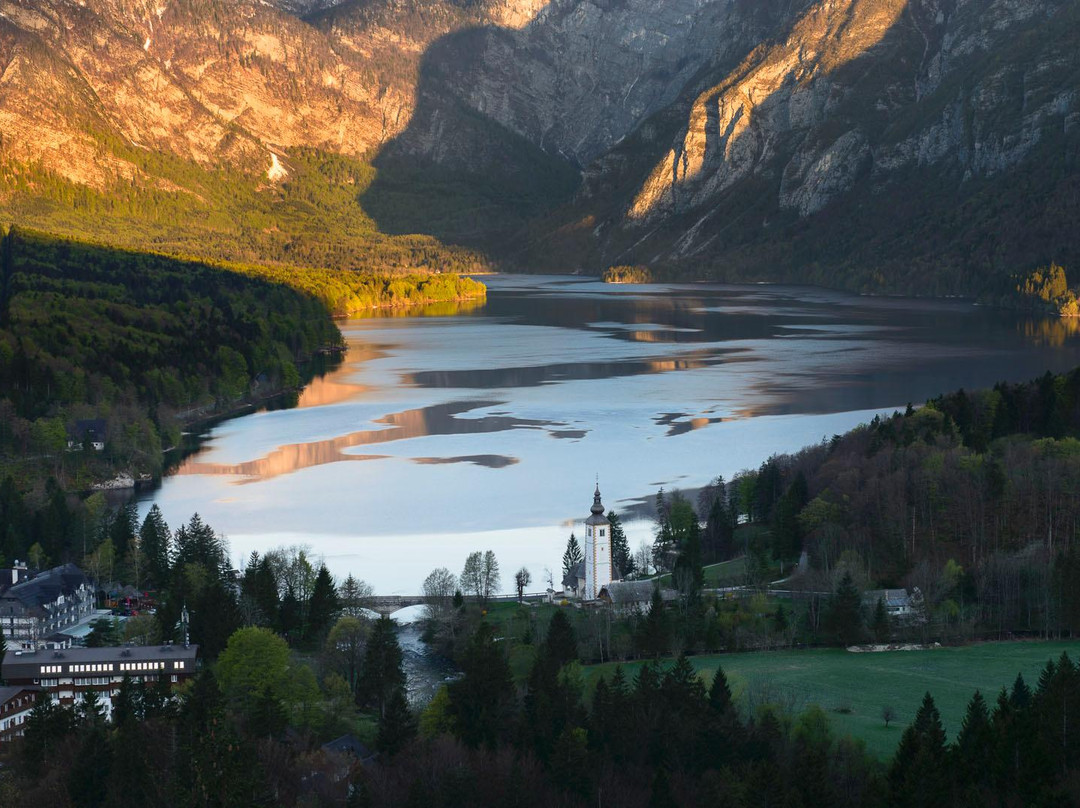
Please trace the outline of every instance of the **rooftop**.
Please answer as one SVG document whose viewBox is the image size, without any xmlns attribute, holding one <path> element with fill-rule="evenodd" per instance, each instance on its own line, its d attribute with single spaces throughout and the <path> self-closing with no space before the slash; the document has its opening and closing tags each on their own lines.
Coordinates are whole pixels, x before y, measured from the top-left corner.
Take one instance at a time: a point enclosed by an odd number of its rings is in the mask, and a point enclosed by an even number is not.
<svg viewBox="0 0 1080 808">
<path fill-rule="evenodd" d="M 5 703 L 19 694 L 26 691 L 39 691 L 40 688 L 33 686 L 27 686 L 8 686 L 0 687 L 0 705 Z"/>
<path fill-rule="evenodd" d="M 190 670 L 194 672 L 194 663 L 198 654 L 198 646 L 168 645 L 154 646 L 130 646 L 87 648 L 72 648 L 59 650 L 45 649 L 33 651 L 8 651 L 4 656 L 0 673 L 7 679 L 38 678 L 40 665 L 59 665 L 140 662 L 151 661 L 184 661 L 191 664 Z"/>
<path fill-rule="evenodd" d="M 73 594 L 82 586 L 89 583 L 87 577 L 77 566 L 71 563 L 42 572 L 29 580 L 16 584 L 5 591 L 0 597 L 4 599 L 15 599 L 28 608 L 39 607 L 55 602 L 61 595 L 68 596 Z"/>
</svg>

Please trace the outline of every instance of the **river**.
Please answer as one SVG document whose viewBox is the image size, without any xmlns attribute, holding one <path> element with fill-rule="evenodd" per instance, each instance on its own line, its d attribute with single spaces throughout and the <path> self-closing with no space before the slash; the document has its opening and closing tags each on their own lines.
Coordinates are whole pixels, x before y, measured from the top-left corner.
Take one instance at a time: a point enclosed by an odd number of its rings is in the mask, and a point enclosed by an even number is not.
<svg viewBox="0 0 1080 808">
<path fill-rule="evenodd" d="M 388 313 L 341 323 L 349 348 L 342 365 L 305 388 L 295 408 L 259 412 L 217 424 L 188 458 L 139 504 L 142 513 L 155 502 L 173 527 L 197 512 L 228 539 L 237 565 L 250 553 L 284 545 L 308 545 L 340 578 L 351 572 L 383 594 L 415 594 L 433 567 L 459 572 L 469 551 L 493 549 L 501 565 L 503 591 L 511 590 L 515 569 L 530 569 L 533 591 L 546 589 L 549 569 L 557 586 L 566 539 L 588 514 L 597 477 L 607 507 L 627 511 L 660 488 L 691 488 L 839 433 L 873 417 L 959 387 L 975 388 L 1080 366 L 1080 337 L 1072 321 L 1031 318 L 956 301 L 864 297 L 804 287 L 708 285 L 610 286 L 581 276 L 504 276 L 489 277 L 487 303 Z M 627 523 L 632 547 L 652 536 L 648 521 L 634 518 Z"/>
</svg>

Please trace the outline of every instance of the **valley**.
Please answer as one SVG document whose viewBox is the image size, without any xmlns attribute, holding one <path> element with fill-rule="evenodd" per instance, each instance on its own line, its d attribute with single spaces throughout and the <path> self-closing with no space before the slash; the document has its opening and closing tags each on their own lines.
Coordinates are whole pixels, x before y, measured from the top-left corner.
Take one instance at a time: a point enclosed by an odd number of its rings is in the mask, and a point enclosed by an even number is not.
<svg viewBox="0 0 1080 808">
<path fill-rule="evenodd" d="M 1080 568 L 1080 3 L 1047 0 L 0 0 L 0 806 L 90 808 L 127 802 L 194 808 L 843 806 L 849 808 L 1078 805 L 1080 597 L 1074 584 Z"/>
</svg>

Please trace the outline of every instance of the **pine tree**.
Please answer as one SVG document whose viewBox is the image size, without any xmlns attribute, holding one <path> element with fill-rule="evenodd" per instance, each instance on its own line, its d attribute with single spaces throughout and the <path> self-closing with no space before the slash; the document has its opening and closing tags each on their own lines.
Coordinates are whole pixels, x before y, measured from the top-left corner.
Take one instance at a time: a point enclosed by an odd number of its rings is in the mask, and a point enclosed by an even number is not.
<svg viewBox="0 0 1080 808">
<path fill-rule="evenodd" d="M 648 804 L 648 808 L 678 808 L 678 804 L 671 792 L 670 781 L 665 767 L 662 765 L 658 767 L 651 786 Z"/>
<path fill-rule="evenodd" d="M 718 768 L 731 763 L 739 752 L 739 746 L 743 740 L 743 735 L 726 676 L 722 668 L 718 666 L 708 692 L 704 740 L 702 744 L 702 753 L 712 757 L 706 764 Z"/>
<path fill-rule="evenodd" d="M 863 640 L 864 632 L 860 595 L 849 572 L 845 572 L 830 602 L 827 617 L 827 626 L 835 642 L 843 646 L 855 644 Z"/>
<path fill-rule="evenodd" d="M 78 808 L 100 808 L 105 802 L 111 766 L 110 740 L 102 722 L 95 722 L 83 736 L 81 746 L 67 775 L 67 790 L 72 803 Z"/>
<path fill-rule="evenodd" d="M 402 653 L 397 637 L 393 622 L 389 617 L 384 615 L 374 624 L 367 648 L 358 684 L 358 698 L 376 706 L 380 718 L 384 717 L 393 694 L 405 686 L 405 677 Z"/>
<path fill-rule="evenodd" d="M 329 625 L 339 606 L 335 585 L 327 568 L 324 563 L 319 569 L 309 604 L 307 635 L 309 639 L 316 638 L 322 635 Z"/>
<path fill-rule="evenodd" d="M 127 503 L 118 510 L 111 524 L 110 537 L 113 543 L 116 558 L 122 561 L 127 558 L 130 550 L 135 543 L 136 536 L 139 531 L 137 519 L 137 513 L 134 503 Z"/>
<path fill-rule="evenodd" d="M 782 603 L 778 603 L 775 611 L 772 617 L 773 630 L 782 637 L 787 630 L 788 626 L 788 619 L 786 611 Z"/>
<path fill-rule="evenodd" d="M 399 752 L 415 738 L 417 733 L 417 722 L 410 710 L 405 697 L 403 688 L 397 688 L 390 699 L 385 712 L 379 722 L 376 744 L 379 751 L 391 757 Z"/>
<path fill-rule="evenodd" d="M 612 562 L 618 575 L 624 578 L 631 578 L 634 573 L 634 562 L 627 538 L 620 519 L 614 510 L 610 510 L 607 515 L 610 530 L 612 557 Z"/>
<path fill-rule="evenodd" d="M 91 689 L 82 692 L 82 697 L 76 706 L 76 721 L 80 724 L 91 726 L 105 723 L 105 707 L 102 701 L 99 691 Z"/>
<path fill-rule="evenodd" d="M 798 557 L 802 549 L 802 529 L 797 517 L 808 502 L 808 488 L 805 475 L 800 471 L 775 506 L 772 517 L 772 536 L 774 557 L 781 559 L 793 559 Z"/>
<path fill-rule="evenodd" d="M 725 505 L 723 497 L 718 495 L 711 503 L 707 512 L 707 518 L 702 540 L 704 559 L 711 562 L 724 561 L 730 559 L 734 554 L 733 542 L 734 538 L 734 525 L 731 513 Z"/>
<path fill-rule="evenodd" d="M 646 618 L 641 623 L 639 638 L 639 645 L 643 654 L 654 657 L 658 657 L 668 651 L 668 628 L 664 605 L 658 583 L 654 588 Z"/>
<path fill-rule="evenodd" d="M 250 736 L 256 738 L 261 737 L 271 739 L 280 735 L 285 729 L 287 725 L 287 715 L 281 702 L 274 694 L 270 685 L 266 684 L 260 690 L 252 704 L 248 718 L 247 731 Z"/>
<path fill-rule="evenodd" d="M 981 693 L 976 691 L 969 703 L 962 725 L 951 751 L 951 758 L 955 767 L 955 780 L 965 792 L 975 791 L 982 786 L 989 785 L 987 754 L 993 747 L 994 739 L 987 704 Z M 979 800 L 967 800 L 974 803 Z"/>
<path fill-rule="evenodd" d="M 1010 701 L 1016 709 L 1021 710 L 1029 706 L 1032 696 L 1031 691 L 1020 673 L 1018 673 L 1013 685 L 1010 695 Z"/>
<path fill-rule="evenodd" d="M 564 577 L 570 576 L 577 565 L 584 560 L 582 551 L 574 533 L 571 532 L 563 558 L 563 569 Z"/>
<path fill-rule="evenodd" d="M 673 575 L 676 587 L 681 594 L 683 605 L 688 608 L 695 606 L 699 600 L 704 578 L 703 574 L 700 527 L 695 515 L 689 523 L 674 564 Z"/>
<path fill-rule="evenodd" d="M 543 653 L 555 672 L 568 662 L 578 659 L 578 651 L 577 642 L 574 630 L 564 610 L 557 610 L 548 624 L 548 631 L 543 648 Z"/>
<path fill-rule="evenodd" d="M 891 622 L 883 598 L 879 597 L 876 603 L 872 623 L 872 631 L 876 642 L 881 643 L 887 642 L 891 636 Z"/>
<path fill-rule="evenodd" d="M 722 667 L 718 666 L 709 689 L 708 699 L 710 710 L 716 715 L 721 717 L 734 715 L 734 706 L 730 689 L 727 679 Z"/>
<path fill-rule="evenodd" d="M 484 746 L 494 748 L 498 740 L 509 735 L 511 718 L 514 709 L 515 689 L 509 665 L 501 649 L 496 643 L 492 628 L 488 623 L 481 623 L 470 639 L 461 660 L 462 677 L 448 686 L 452 716 L 457 733 L 462 741 L 470 747 Z"/>
<path fill-rule="evenodd" d="M 144 715 L 144 709 L 142 696 L 129 675 L 124 674 L 117 696 L 113 699 L 112 720 L 115 726 L 120 726 L 129 722 L 136 722 L 142 719 Z"/>
<path fill-rule="evenodd" d="M 947 804 L 950 790 L 950 780 L 945 745 L 945 734 L 938 711 L 931 695 L 927 692 L 915 720 L 904 732 L 889 772 L 889 779 L 893 804 L 899 807 L 926 808 Z"/>
</svg>

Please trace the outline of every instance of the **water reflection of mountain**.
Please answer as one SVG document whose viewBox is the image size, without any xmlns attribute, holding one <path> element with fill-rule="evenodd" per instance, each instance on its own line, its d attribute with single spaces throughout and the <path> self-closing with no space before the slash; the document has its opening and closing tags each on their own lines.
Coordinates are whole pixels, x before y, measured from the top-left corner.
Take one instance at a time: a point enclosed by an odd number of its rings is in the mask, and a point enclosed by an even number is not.
<svg viewBox="0 0 1080 808">
<path fill-rule="evenodd" d="M 500 414 L 491 414 L 465 418 L 457 417 L 466 413 L 499 405 L 500 401 L 470 401 L 446 403 L 389 414 L 374 421 L 388 428 L 362 430 L 326 440 L 280 446 L 265 456 L 253 460 L 232 464 L 205 462 L 193 457 L 180 466 L 176 475 L 224 475 L 241 477 L 240 483 L 263 480 L 315 466 L 342 461 L 362 461 L 380 459 L 387 455 L 351 453 L 347 450 L 358 447 L 383 444 L 436 435 L 484 434 L 517 429 L 543 429 L 555 431 L 568 425 L 559 422 L 519 418 Z M 516 463 L 517 459 L 500 455 L 469 455 L 449 458 L 417 458 L 417 462 L 426 463 L 467 462 L 499 468 Z"/>
</svg>

